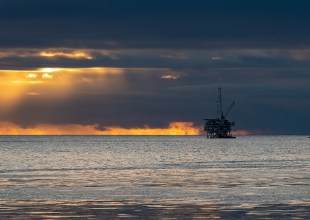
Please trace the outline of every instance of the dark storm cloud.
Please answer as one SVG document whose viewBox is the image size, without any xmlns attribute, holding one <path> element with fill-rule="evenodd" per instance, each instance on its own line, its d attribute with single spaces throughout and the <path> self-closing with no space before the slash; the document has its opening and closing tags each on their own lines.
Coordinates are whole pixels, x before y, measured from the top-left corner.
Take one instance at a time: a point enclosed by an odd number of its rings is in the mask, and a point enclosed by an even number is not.
<svg viewBox="0 0 310 220">
<path fill-rule="evenodd" d="M 210 69 L 188 70 L 187 75 L 175 80 L 162 79 L 160 75 L 165 74 L 167 70 L 140 70 L 130 69 L 119 75 L 102 76 L 85 74 L 74 78 L 75 89 L 69 93 L 70 98 L 61 100 L 45 95 L 24 97 L 16 108 L 3 117 L 20 125 L 27 127 L 42 123 L 55 124 L 73 124 L 77 123 L 86 125 L 97 124 L 102 128 L 107 126 L 138 127 L 145 125 L 156 127 L 163 127 L 172 121 L 192 121 L 201 126 L 201 119 L 215 117 L 216 111 L 216 90 L 218 85 L 223 86 L 223 106 L 225 111 L 233 100 L 237 100 L 237 104 L 229 116 L 237 121 L 239 128 L 251 130 L 261 130 L 266 133 L 290 133 L 293 127 L 295 134 L 304 134 L 308 128 L 307 116 L 310 106 L 308 100 L 310 99 L 309 78 L 304 73 L 296 71 L 294 78 L 291 70 L 283 69 L 275 69 L 271 70 L 261 69 L 236 69 L 232 75 L 231 70 L 227 69 L 214 70 Z M 85 78 L 92 79 L 95 83 L 88 84 L 82 82 Z M 114 88 L 115 83 L 126 82 L 121 88 Z M 111 87 L 106 90 L 100 81 L 104 81 Z M 288 123 L 292 126 L 287 128 Z M 293 125 L 298 122 L 298 126 Z"/>
<path fill-rule="evenodd" d="M 251 48 L 255 47 L 276 48 L 290 47 L 297 48 L 309 47 L 310 21 L 309 11 L 310 5 L 309 1 L 239 1 L 171 0 L 146 1 L 138 0 L 131 1 L 71 0 L 60 1 L 48 0 L 12 0 L 8 1 L 2 0 L 0 12 L 0 25 L 1 29 L 0 38 L 0 44 L 1 48 L 10 47 L 55 47 L 120 48 L 238 48 Z"/>
</svg>

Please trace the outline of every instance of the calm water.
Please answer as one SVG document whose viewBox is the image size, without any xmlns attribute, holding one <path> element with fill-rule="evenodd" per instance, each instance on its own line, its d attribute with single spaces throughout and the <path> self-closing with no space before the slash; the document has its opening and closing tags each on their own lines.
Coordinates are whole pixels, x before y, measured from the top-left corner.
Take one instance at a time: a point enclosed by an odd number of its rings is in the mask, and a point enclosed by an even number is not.
<svg viewBox="0 0 310 220">
<path fill-rule="evenodd" d="M 239 137 L 235 139 L 208 139 L 202 136 L 193 137 L 147 136 L 125 136 L 121 137 L 105 136 L 1 136 L 0 141 L 0 218 L 14 219 L 51 218 L 135 218 L 172 218 L 188 219 L 200 217 L 239 219 L 295 218 L 310 219 L 310 139 L 304 136 L 293 136 Z"/>
</svg>

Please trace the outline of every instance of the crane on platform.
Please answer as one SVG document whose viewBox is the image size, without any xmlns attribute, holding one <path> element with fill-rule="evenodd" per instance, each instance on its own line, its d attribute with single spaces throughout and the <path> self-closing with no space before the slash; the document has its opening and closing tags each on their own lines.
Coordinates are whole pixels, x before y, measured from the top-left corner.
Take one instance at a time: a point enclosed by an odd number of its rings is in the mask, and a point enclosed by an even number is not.
<svg viewBox="0 0 310 220">
<path fill-rule="evenodd" d="M 225 119 L 233 107 L 235 103 L 235 102 L 234 100 L 228 109 L 225 115 L 224 114 L 225 117 Z"/>
</svg>

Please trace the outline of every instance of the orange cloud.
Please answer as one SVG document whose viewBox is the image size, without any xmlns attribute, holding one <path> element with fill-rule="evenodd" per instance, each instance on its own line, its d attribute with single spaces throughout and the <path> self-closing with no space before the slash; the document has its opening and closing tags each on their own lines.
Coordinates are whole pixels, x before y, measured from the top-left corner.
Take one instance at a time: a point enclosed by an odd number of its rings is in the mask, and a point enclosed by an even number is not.
<svg viewBox="0 0 310 220">
<path fill-rule="evenodd" d="M 151 127 L 136 128 L 108 127 L 104 130 L 98 130 L 96 125 L 81 125 L 75 124 L 61 125 L 41 124 L 34 127 L 27 128 L 23 128 L 13 123 L 9 122 L 5 122 L 1 121 L 0 124 L 0 135 L 200 135 L 200 129 L 196 127 L 190 122 L 171 122 L 167 128 L 149 128 Z"/>
<path fill-rule="evenodd" d="M 93 59 L 93 57 L 85 52 L 79 51 L 68 52 L 64 52 L 60 51 L 61 52 L 49 51 L 41 51 L 39 55 L 43 57 L 62 57 L 74 59 L 89 59 L 89 60 Z"/>
<path fill-rule="evenodd" d="M 0 135 L 199 135 L 204 134 L 202 130 L 198 127 L 195 127 L 192 122 L 172 122 L 165 128 L 151 128 L 147 126 L 142 127 L 130 128 L 125 128 L 117 126 L 105 127 L 105 130 L 99 130 L 97 125 L 88 125 L 70 124 L 60 125 L 44 124 L 40 124 L 34 127 L 23 128 L 11 122 L 5 121 L 0 121 Z M 246 130 L 238 130 L 233 132 L 233 135 L 238 136 L 243 136 L 257 134 L 257 132 Z"/>
<path fill-rule="evenodd" d="M 192 122 L 171 122 L 167 128 L 151 128 L 147 127 L 141 128 L 132 128 L 128 129 L 119 127 L 109 127 L 104 131 L 104 134 L 111 135 L 199 135 L 200 133 L 200 129 L 194 126 Z"/>
</svg>

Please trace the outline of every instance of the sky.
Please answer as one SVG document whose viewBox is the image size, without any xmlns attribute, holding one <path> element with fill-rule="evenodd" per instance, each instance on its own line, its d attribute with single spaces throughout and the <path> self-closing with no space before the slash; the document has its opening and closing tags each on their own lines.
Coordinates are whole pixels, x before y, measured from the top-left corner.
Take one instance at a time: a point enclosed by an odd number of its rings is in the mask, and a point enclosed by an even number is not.
<svg viewBox="0 0 310 220">
<path fill-rule="evenodd" d="M 277 1 L 273 0 L 219 0 L 215 1 L 203 0 L 130 0 L 0 0 L 0 134 L 168 134 L 189 135 L 202 134 L 203 118 L 212 118 L 216 116 L 217 106 L 217 88 L 222 87 L 224 112 L 235 99 L 236 103 L 227 118 L 236 121 L 235 133 L 237 135 L 254 134 L 285 134 L 308 135 L 310 131 L 310 2 L 306 0 Z"/>
</svg>

